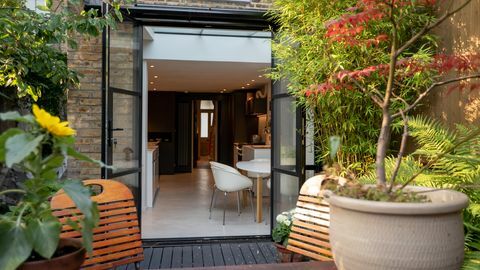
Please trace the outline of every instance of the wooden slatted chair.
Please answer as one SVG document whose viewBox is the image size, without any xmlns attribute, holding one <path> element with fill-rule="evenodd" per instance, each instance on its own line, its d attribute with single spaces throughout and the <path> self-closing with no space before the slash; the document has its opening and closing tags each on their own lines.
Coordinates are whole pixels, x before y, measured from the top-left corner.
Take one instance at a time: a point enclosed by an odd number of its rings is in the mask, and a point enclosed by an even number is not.
<svg viewBox="0 0 480 270">
<path fill-rule="evenodd" d="M 325 261 L 333 261 L 329 240 L 330 208 L 328 203 L 322 199 L 322 183 L 324 183 L 325 175 L 319 175 L 311 178 L 306 181 L 301 188 L 295 211 L 293 223 L 287 246 L 288 250 L 316 260 Z"/>
<path fill-rule="evenodd" d="M 91 256 L 87 256 L 82 268 L 85 269 L 110 269 L 117 266 L 135 262 L 135 267 L 139 269 L 139 262 L 144 259 L 141 237 L 137 214 L 133 196 L 130 190 L 123 184 L 117 181 L 109 180 L 86 180 L 83 184 L 101 187 L 101 193 L 91 197 L 93 201 L 97 202 L 100 215 L 99 226 L 94 229 L 93 242 L 93 251 Z M 73 219 L 74 215 L 80 213 L 72 201 L 65 193 L 52 197 L 51 205 L 55 215 L 64 223 L 69 217 Z M 80 238 L 81 234 L 74 230 L 69 225 L 63 225 L 61 237 L 72 238 Z"/>
</svg>

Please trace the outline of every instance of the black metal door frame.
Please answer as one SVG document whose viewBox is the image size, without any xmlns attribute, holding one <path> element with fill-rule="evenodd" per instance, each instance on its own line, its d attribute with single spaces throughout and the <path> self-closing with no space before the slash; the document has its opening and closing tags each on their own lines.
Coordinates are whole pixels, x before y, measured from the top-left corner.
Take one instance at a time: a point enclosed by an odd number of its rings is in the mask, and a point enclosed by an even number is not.
<svg viewBox="0 0 480 270">
<path fill-rule="evenodd" d="M 133 76 L 134 88 L 138 91 L 132 91 L 110 86 L 110 35 L 111 29 L 108 27 L 103 30 L 102 35 L 102 144 L 101 161 L 108 165 L 112 165 L 113 157 L 114 131 L 120 131 L 113 126 L 113 97 L 115 93 L 132 96 L 136 98 L 136 102 L 138 115 L 138 122 L 136 130 L 138 139 L 137 143 L 138 163 L 138 167 L 114 172 L 111 168 L 101 168 L 101 179 L 112 179 L 131 174 L 138 174 L 138 192 L 135 201 L 138 211 L 139 220 L 141 223 L 141 205 L 142 187 L 141 183 L 142 171 L 142 158 L 143 154 L 142 143 L 142 71 L 143 54 L 142 45 L 143 40 L 142 35 L 142 26 L 133 18 L 129 16 L 127 12 L 122 12 L 124 17 L 124 21 L 128 21 L 134 23 L 134 32 L 135 38 L 139 45 L 138 50 L 134 50 L 133 58 L 135 63 L 134 64 Z M 111 7 L 104 2 L 101 7 L 102 14 L 106 14 Z"/>
<path fill-rule="evenodd" d="M 135 5 L 129 8 L 127 17 L 133 20 L 139 28 L 146 26 L 198 27 L 212 27 L 224 29 L 258 30 L 270 29 L 274 32 L 278 27 L 273 21 L 269 21 L 264 12 L 252 10 L 176 7 L 156 5 Z M 295 172 L 275 167 L 274 158 L 277 153 L 272 146 L 271 150 L 272 186 L 270 200 L 273 207 L 274 199 L 273 194 L 275 182 L 274 173 L 276 172 L 298 177 L 300 188 L 305 180 L 305 170 L 312 166 L 305 166 L 305 113 L 303 109 L 297 107 L 296 114 L 296 126 L 297 130 L 296 141 L 296 165 Z M 104 31 L 103 36 L 102 95 L 103 101 L 111 104 L 114 92 L 125 94 L 123 89 L 113 88 L 108 87 L 109 40 L 108 31 Z M 113 111 L 111 107 L 104 106 L 102 113 L 102 160 L 111 165 L 112 157 L 107 150 L 112 137 L 112 126 L 108 122 L 112 117 Z M 112 174 L 110 170 L 102 169 L 102 178 L 109 176 L 121 176 L 133 173 L 139 173 L 139 198 L 137 202 L 137 207 L 141 207 L 141 166 L 139 168 Z M 274 129 L 274 100 L 291 96 L 288 94 L 273 94 L 273 82 L 272 80 L 271 119 L 271 140 L 273 143 L 275 138 Z M 143 56 L 143 48 L 140 44 L 139 67 L 142 67 Z M 274 218 L 273 211 L 270 211 L 270 233 L 273 228 Z M 142 86 L 142 68 L 137 73 L 140 77 L 140 89 Z M 219 237 L 223 239 L 238 239 L 238 237 Z M 142 113 L 140 113 L 139 121 L 141 129 Z M 182 241 L 196 241 L 196 239 L 182 239 Z M 140 91 L 137 95 L 142 100 L 142 92 Z M 144 38 L 140 37 L 138 41 L 142 42 Z M 107 9 L 102 5 L 102 12 Z M 168 242 L 176 239 L 165 239 Z M 142 101 L 139 104 L 141 112 Z M 139 136 L 141 145 L 142 136 Z M 274 62 L 272 57 L 272 68 Z M 255 238 L 259 236 L 250 236 Z"/>
</svg>

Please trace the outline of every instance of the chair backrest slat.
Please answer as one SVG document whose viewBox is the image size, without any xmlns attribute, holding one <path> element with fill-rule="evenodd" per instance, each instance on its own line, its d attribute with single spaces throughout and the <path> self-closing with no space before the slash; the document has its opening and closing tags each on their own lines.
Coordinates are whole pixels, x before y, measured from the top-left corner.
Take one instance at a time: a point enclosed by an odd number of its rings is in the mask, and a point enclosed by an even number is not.
<svg viewBox="0 0 480 270">
<path fill-rule="evenodd" d="M 295 211 L 293 224 L 291 234 L 290 232 L 287 248 L 293 252 L 309 257 L 316 260 L 327 261 L 333 260 L 329 241 L 330 209 L 328 203 L 322 199 L 321 186 L 326 176 L 320 175 L 311 178 L 306 181 L 301 188 Z"/>
<path fill-rule="evenodd" d="M 92 200 L 97 202 L 99 211 L 100 220 L 98 226 L 94 229 L 93 242 L 93 250 L 92 254 L 87 256 L 82 268 L 87 269 L 108 269 L 125 264 L 142 261 L 144 257 L 136 207 L 132 193 L 125 185 L 117 181 L 100 179 L 98 180 L 88 180 L 84 181 L 85 185 L 101 186 L 101 191 L 99 195 L 92 196 Z M 64 193 L 60 193 L 52 199 L 51 203 L 54 213 L 60 220 L 63 224 L 61 237 L 72 238 L 79 238 L 82 236 L 70 226 L 66 225 L 67 219 L 76 220 L 82 216 L 71 199 Z"/>
</svg>

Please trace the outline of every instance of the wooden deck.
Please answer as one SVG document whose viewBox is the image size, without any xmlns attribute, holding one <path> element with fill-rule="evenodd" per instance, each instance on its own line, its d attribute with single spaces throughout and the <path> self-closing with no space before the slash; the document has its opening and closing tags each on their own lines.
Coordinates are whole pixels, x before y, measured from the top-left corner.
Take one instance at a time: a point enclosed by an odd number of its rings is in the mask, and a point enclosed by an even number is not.
<svg viewBox="0 0 480 270">
<path fill-rule="evenodd" d="M 268 264 L 277 263 L 277 256 L 276 249 L 272 242 L 244 242 L 240 243 L 199 244 L 195 245 L 173 246 L 149 247 L 144 247 L 145 260 L 140 265 L 144 269 L 190 268 L 193 267 L 205 267 L 253 264 Z M 121 267 L 115 269 L 124 270 L 136 269 L 132 263 Z"/>
</svg>

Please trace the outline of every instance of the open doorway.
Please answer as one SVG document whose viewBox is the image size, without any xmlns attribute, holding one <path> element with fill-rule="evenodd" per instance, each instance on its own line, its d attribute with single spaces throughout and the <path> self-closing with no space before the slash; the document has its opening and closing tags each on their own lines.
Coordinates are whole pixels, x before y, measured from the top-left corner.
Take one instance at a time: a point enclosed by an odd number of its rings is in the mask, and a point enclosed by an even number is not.
<svg viewBox="0 0 480 270">
<path fill-rule="evenodd" d="M 222 224 L 223 201 L 214 201 L 210 216 L 210 207 L 215 181 L 209 163 L 215 161 L 233 167 L 239 159 L 239 148 L 248 147 L 252 150 L 252 158 L 260 148 L 268 158 L 270 149 L 269 134 L 271 83 L 264 75 L 271 66 L 271 32 L 159 27 L 144 27 L 144 84 L 149 88 L 143 104 L 148 104 L 148 150 L 155 162 L 152 181 L 148 181 L 144 191 L 153 200 L 142 208 L 142 238 L 149 239 L 239 237 L 270 235 L 270 216 L 265 216 L 263 220 L 254 220 L 255 213 L 246 197 L 239 203 L 234 193 L 228 196 L 225 202 L 226 224 Z M 265 187 L 263 213 L 270 213 L 270 192 Z"/>
<path fill-rule="evenodd" d="M 216 161 L 217 137 L 217 117 L 215 101 L 209 100 L 195 100 L 194 123 L 194 128 L 195 132 L 194 136 L 194 168 L 203 168 L 210 169 L 209 161 Z"/>
</svg>

